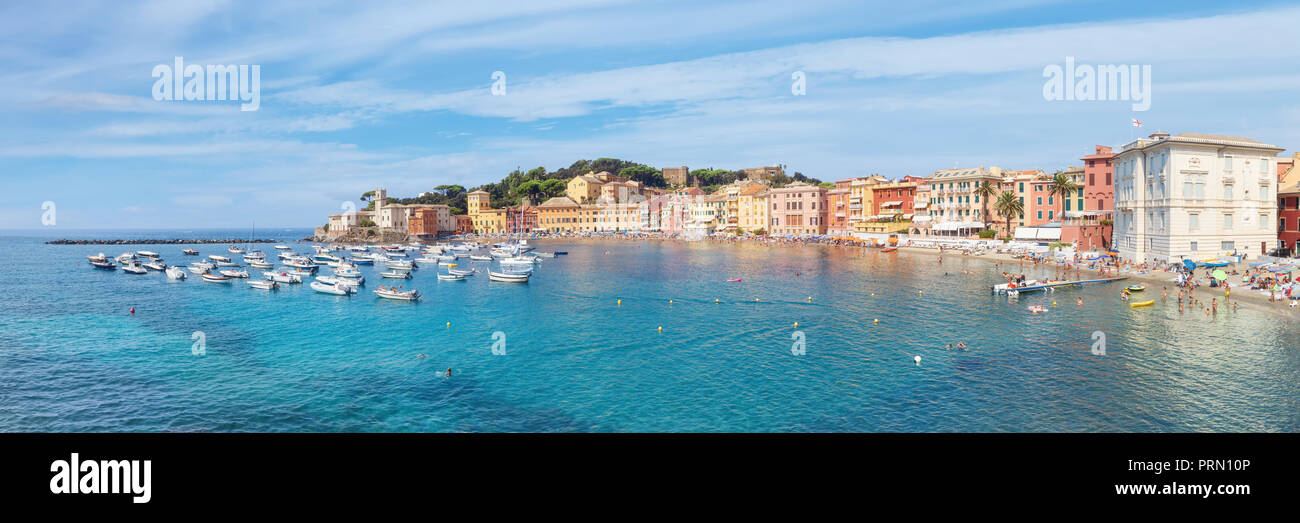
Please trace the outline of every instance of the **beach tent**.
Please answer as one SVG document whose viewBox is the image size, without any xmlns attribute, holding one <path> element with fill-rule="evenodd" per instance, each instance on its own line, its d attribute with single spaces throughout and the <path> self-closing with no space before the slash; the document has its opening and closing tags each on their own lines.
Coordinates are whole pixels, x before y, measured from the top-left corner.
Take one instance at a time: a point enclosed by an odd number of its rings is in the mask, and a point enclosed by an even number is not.
<svg viewBox="0 0 1300 523">
<path fill-rule="evenodd" d="M 1190 260 L 1185 259 L 1181 261 L 1183 262 L 1183 264 L 1188 270 L 1192 270 L 1196 269 L 1197 265 L 1196 263 Z"/>
</svg>

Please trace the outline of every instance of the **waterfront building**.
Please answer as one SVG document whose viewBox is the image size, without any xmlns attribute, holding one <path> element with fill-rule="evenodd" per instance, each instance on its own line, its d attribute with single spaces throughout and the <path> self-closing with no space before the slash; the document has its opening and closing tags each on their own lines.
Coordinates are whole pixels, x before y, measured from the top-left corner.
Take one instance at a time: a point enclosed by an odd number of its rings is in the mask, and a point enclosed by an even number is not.
<svg viewBox="0 0 1300 523">
<path fill-rule="evenodd" d="M 1278 198 L 1278 223 L 1277 227 L 1278 247 L 1283 255 L 1293 255 L 1300 250 L 1297 245 L 1300 240 L 1300 169 L 1295 168 L 1293 159 L 1282 158 L 1279 160 L 1292 160 L 1285 162 L 1288 166 L 1279 181 Z"/>
<path fill-rule="evenodd" d="M 857 225 L 866 220 L 874 214 L 874 194 L 871 188 L 876 185 L 889 182 L 886 178 L 874 174 L 869 176 L 851 179 L 849 185 L 848 208 L 848 218 L 849 224 L 857 233 L 865 230 Z"/>
<path fill-rule="evenodd" d="M 690 223 L 697 224 L 709 224 L 709 232 L 721 229 L 721 225 L 724 221 L 724 212 L 726 200 L 726 195 L 720 191 L 713 194 L 693 198 L 689 203 L 690 215 Z"/>
<path fill-rule="evenodd" d="M 580 206 L 567 196 L 557 196 L 549 199 L 537 207 L 538 217 L 536 230 L 548 232 L 576 232 L 578 225 Z"/>
<path fill-rule="evenodd" d="M 768 220 L 768 202 L 771 188 L 762 184 L 751 184 L 742 189 L 738 195 L 738 227 L 745 232 L 766 231 Z"/>
<path fill-rule="evenodd" d="M 986 228 L 983 213 L 983 203 L 979 196 L 975 194 L 975 189 L 985 181 L 997 186 L 1002 182 L 1003 175 L 1001 167 L 987 167 L 947 169 L 934 172 L 924 180 L 930 185 L 930 200 L 931 232 L 940 235 L 968 236 Z M 992 201 L 989 202 L 990 224 L 993 219 Z"/>
<path fill-rule="evenodd" d="M 834 237 L 848 236 L 853 232 L 848 219 L 848 210 L 851 179 L 843 179 L 835 182 L 835 187 L 827 190 L 827 203 L 828 209 L 827 222 L 827 234 Z"/>
<path fill-rule="evenodd" d="M 604 185 L 616 182 L 628 182 L 629 180 L 613 175 L 605 171 L 598 173 L 589 173 L 576 176 L 567 183 L 565 195 L 578 204 L 586 204 L 595 203 L 601 196 Z"/>
<path fill-rule="evenodd" d="M 1084 211 L 1113 211 L 1114 205 L 1113 162 L 1115 155 L 1110 147 L 1096 145 L 1094 154 L 1083 157 L 1084 167 Z"/>
<path fill-rule="evenodd" d="M 689 173 L 687 166 L 683 166 L 679 167 L 662 168 L 662 173 L 665 180 L 670 186 L 683 186 L 687 185 Z"/>
<path fill-rule="evenodd" d="M 510 234 L 524 234 L 529 233 L 538 227 L 538 212 L 536 207 L 531 205 L 527 199 L 524 199 L 520 206 L 506 209 L 506 232 Z"/>
<path fill-rule="evenodd" d="M 404 212 L 408 213 L 407 222 L 407 235 L 423 239 L 432 239 L 444 234 L 454 233 L 456 229 L 456 224 L 448 205 L 435 204 L 433 205 L 417 205 L 405 207 Z"/>
<path fill-rule="evenodd" d="M 472 218 L 468 215 L 456 215 L 454 216 L 456 226 L 455 233 L 458 234 L 469 234 L 474 232 Z"/>
<path fill-rule="evenodd" d="M 490 194 L 486 191 L 480 189 L 467 193 L 467 209 L 473 223 L 474 231 L 479 234 L 501 234 L 506 232 L 506 214 L 505 209 L 492 209 L 490 202 Z"/>
<path fill-rule="evenodd" d="M 785 165 L 781 165 L 750 168 L 744 169 L 748 180 L 765 182 L 769 181 L 776 176 L 783 176 L 785 173 Z"/>
<path fill-rule="evenodd" d="M 1241 137 L 1193 133 L 1170 134 L 1158 132 L 1126 144 L 1115 157 L 1115 205 L 1113 243 L 1123 259 L 1138 261 L 1176 262 L 1181 259 L 1200 260 L 1234 254 L 1266 254 L 1277 247 L 1277 194 L 1276 155 L 1283 150 L 1276 146 Z"/>
<path fill-rule="evenodd" d="M 774 235 L 821 235 L 826 233 L 828 209 L 825 188 L 801 182 L 794 182 L 783 187 L 770 189 L 770 233 Z"/>
<path fill-rule="evenodd" d="M 921 235 L 928 235 L 930 230 L 931 223 L 930 210 L 930 184 L 923 179 L 918 182 L 914 199 L 912 225 L 910 233 Z"/>
</svg>

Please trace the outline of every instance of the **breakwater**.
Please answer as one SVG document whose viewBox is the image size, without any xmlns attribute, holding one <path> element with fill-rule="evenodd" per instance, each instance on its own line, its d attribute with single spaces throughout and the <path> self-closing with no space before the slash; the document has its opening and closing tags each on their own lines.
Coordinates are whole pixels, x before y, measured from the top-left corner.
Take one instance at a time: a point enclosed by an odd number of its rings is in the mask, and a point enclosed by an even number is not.
<svg viewBox="0 0 1300 523">
<path fill-rule="evenodd" d="M 228 239 L 118 239 L 114 240 L 104 239 L 75 240 L 71 239 L 60 239 L 44 242 L 50 245 L 138 245 L 149 244 L 168 245 L 191 244 L 233 244 L 256 243 L 275 243 L 275 240 L 267 239 L 256 239 L 252 240 L 246 239 L 226 238 Z"/>
</svg>

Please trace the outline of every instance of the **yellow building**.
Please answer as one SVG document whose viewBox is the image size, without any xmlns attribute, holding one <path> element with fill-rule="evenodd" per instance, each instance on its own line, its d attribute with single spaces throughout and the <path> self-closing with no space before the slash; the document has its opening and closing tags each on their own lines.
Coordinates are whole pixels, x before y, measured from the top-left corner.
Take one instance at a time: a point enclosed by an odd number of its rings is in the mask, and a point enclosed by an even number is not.
<svg viewBox="0 0 1300 523">
<path fill-rule="evenodd" d="M 549 199 L 536 208 L 538 214 L 537 229 L 549 232 L 576 232 L 579 224 L 579 214 L 580 206 L 571 199 L 564 196 L 558 196 Z"/>
<path fill-rule="evenodd" d="M 849 193 L 849 221 L 855 232 L 867 232 L 864 225 L 866 220 L 874 214 L 874 194 L 873 187 L 879 184 L 888 182 L 888 180 L 880 176 L 871 176 L 862 178 L 855 178 L 850 182 Z"/>
<path fill-rule="evenodd" d="M 476 234 L 499 234 L 506 233 L 506 214 L 505 209 L 492 209 L 490 203 L 490 194 L 480 189 L 467 193 L 467 211 Z"/>
<path fill-rule="evenodd" d="M 763 185 L 752 185 L 740 191 L 738 195 L 737 208 L 738 226 L 742 231 L 753 232 L 761 229 L 767 230 L 770 195 L 768 187 Z"/>
</svg>

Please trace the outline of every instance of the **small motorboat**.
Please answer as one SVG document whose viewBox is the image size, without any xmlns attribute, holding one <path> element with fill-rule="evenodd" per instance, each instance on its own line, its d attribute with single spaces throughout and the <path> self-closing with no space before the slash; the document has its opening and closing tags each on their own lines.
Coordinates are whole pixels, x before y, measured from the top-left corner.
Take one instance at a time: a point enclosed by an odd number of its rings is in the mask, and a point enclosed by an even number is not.
<svg viewBox="0 0 1300 523">
<path fill-rule="evenodd" d="M 347 296 L 355 292 L 353 287 L 334 284 L 333 285 L 318 281 L 313 281 L 310 285 L 313 290 L 322 293 L 343 296 Z"/>
<path fill-rule="evenodd" d="M 137 261 L 132 261 L 134 262 L 123 264 L 121 269 L 132 274 L 148 274 L 150 269 L 147 269 Z"/>
<path fill-rule="evenodd" d="M 142 266 L 148 269 L 159 271 L 165 271 L 167 268 L 167 266 L 159 262 L 155 261 L 149 261 L 151 262 L 142 264 Z"/>
<path fill-rule="evenodd" d="M 214 274 L 210 272 L 206 272 L 201 274 L 201 278 L 205 281 L 216 283 L 229 283 L 234 279 L 220 274 Z"/>
<path fill-rule="evenodd" d="M 264 280 L 277 282 L 278 283 L 293 284 L 302 283 L 302 279 L 300 275 L 291 274 L 287 272 L 280 272 L 266 271 L 268 272 L 263 272 Z"/>
<path fill-rule="evenodd" d="M 380 276 L 385 278 L 402 279 L 410 279 L 412 276 L 410 272 L 398 271 L 388 271 L 380 273 Z"/>
<path fill-rule="evenodd" d="M 266 269 L 274 268 L 274 264 L 263 261 L 249 261 L 249 266 L 253 268 Z"/>
<path fill-rule="evenodd" d="M 151 251 L 141 250 L 136 252 L 136 254 L 141 257 L 154 259 L 155 258 L 160 258 L 160 255 L 158 253 Z"/>
<path fill-rule="evenodd" d="M 274 249 L 279 250 L 289 250 L 292 248 L 286 245 L 276 245 L 275 244 Z"/>
<path fill-rule="evenodd" d="M 220 275 L 225 276 L 229 278 L 249 278 L 249 273 L 245 270 L 222 270 L 218 272 Z"/>
<path fill-rule="evenodd" d="M 539 257 L 546 258 L 554 258 L 556 257 L 556 253 L 552 252 L 535 252 L 534 254 Z"/>
<path fill-rule="evenodd" d="M 177 267 L 168 267 L 165 271 L 167 278 L 171 280 L 184 280 L 188 277 L 185 271 Z"/>
<path fill-rule="evenodd" d="M 110 269 L 115 270 L 117 265 L 102 252 L 97 255 L 87 257 L 90 264 L 96 268 L 103 269 Z"/>
<path fill-rule="evenodd" d="M 387 267 L 391 270 L 403 270 L 407 271 L 412 270 L 418 268 L 412 261 L 406 260 L 402 260 L 400 261 L 391 261 L 387 262 Z"/>
<path fill-rule="evenodd" d="M 357 268 L 350 266 L 346 266 L 340 265 L 334 269 L 334 274 L 341 277 L 352 278 L 361 277 L 362 273 Z"/>
<path fill-rule="evenodd" d="M 367 257 L 362 257 L 355 256 L 349 257 L 346 261 L 354 265 L 374 265 L 374 259 Z"/>
<path fill-rule="evenodd" d="M 891 247 L 886 247 L 882 248 L 882 252 L 888 253 L 897 251 L 897 247 L 889 246 Z"/>
<path fill-rule="evenodd" d="M 441 281 L 458 281 L 465 280 L 466 276 L 462 274 L 452 274 L 438 274 L 437 279 Z"/>
<path fill-rule="evenodd" d="M 404 291 L 396 288 L 380 287 L 374 291 L 375 294 L 383 298 L 407 301 L 418 301 L 421 297 L 418 291 L 414 290 Z"/>
<path fill-rule="evenodd" d="M 276 290 L 279 288 L 279 284 L 275 281 L 263 280 L 251 280 L 247 282 L 249 286 L 256 289 L 269 290 Z"/>
<path fill-rule="evenodd" d="M 188 255 L 195 256 L 199 254 L 198 250 L 192 249 L 183 249 L 182 252 L 184 255 Z"/>
<path fill-rule="evenodd" d="M 728 282 L 742 282 L 743 280 L 743 278 L 731 278 L 726 281 Z"/>
<path fill-rule="evenodd" d="M 1154 299 L 1140 302 L 1134 302 L 1130 303 L 1130 307 L 1133 308 L 1149 306 L 1153 305 L 1155 301 Z"/>
<path fill-rule="evenodd" d="M 133 253 L 124 253 L 115 258 L 118 263 L 126 264 L 137 260 L 137 256 Z"/>
<path fill-rule="evenodd" d="M 449 268 L 448 271 L 449 274 L 463 276 L 468 276 L 473 275 L 476 271 L 475 269 L 471 269 L 465 270 L 461 269 Z"/>
<path fill-rule="evenodd" d="M 489 277 L 490 281 L 517 283 L 526 283 L 531 275 L 527 273 L 514 273 L 489 271 Z"/>
<path fill-rule="evenodd" d="M 356 288 L 364 284 L 364 278 L 358 279 L 352 279 L 327 276 L 317 276 L 316 281 L 331 285 L 338 285 Z"/>
<path fill-rule="evenodd" d="M 242 248 L 233 245 L 228 248 L 228 252 L 232 253 L 233 254 L 242 254 L 245 252 Z"/>
<path fill-rule="evenodd" d="M 1145 286 L 1140 284 L 1136 284 L 1132 285 L 1128 285 L 1125 289 L 1130 292 L 1141 292 L 1145 290 Z"/>
<path fill-rule="evenodd" d="M 491 261 L 494 259 L 490 256 L 480 255 L 470 255 L 469 258 L 475 261 Z"/>
<path fill-rule="evenodd" d="M 559 255 L 568 255 L 568 252 L 566 251 L 555 251 L 554 254 Z"/>
</svg>

